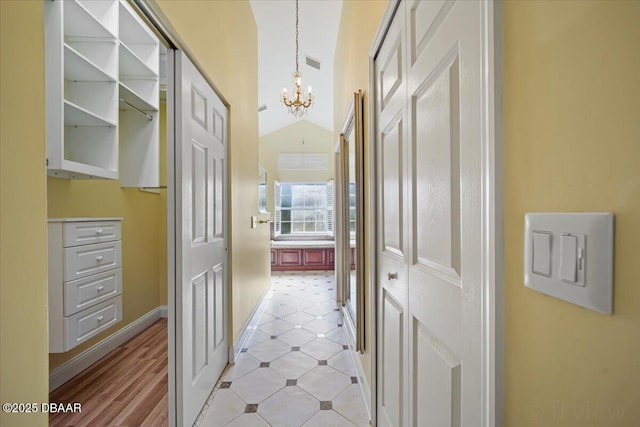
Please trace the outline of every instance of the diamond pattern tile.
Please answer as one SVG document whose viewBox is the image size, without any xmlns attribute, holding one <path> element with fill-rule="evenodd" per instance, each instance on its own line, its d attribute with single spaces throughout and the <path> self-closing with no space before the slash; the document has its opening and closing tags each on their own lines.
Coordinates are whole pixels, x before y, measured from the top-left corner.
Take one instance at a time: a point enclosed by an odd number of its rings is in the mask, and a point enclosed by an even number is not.
<svg viewBox="0 0 640 427">
<path fill-rule="evenodd" d="M 337 326 L 343 323 L 340 309 L 334 298 L 335 294 L 333 274 L 322 272 L 296 272 L 273 275 L 270 289 L 265 297 L 264 310 L 243 348 L 236 363 L 227 367 L 218 389 L 210 397 L 197 422 L 197 426 L 267 427 L 272 426 L 341 427 L 368 426 L 368 417 L 349 352 L 343 348 L 347 343 L 343 328 Z"/>
<path fill-rule="evenodd" d="M 259 330 L 268 335 L 268 336 L 275 335 L 279 335 L 289 330 L 294 328 L 295 325 L 289 322 L 279 319 L 274 320 L 259 326 Z"/>
<path fill-rule="evenodd" d="M 258 414 L 273 426 L 301 426 L 315 414 L 319 409 L 319 402 L 297 386 L 291 386 L 281 390 L 261 403 L 258 409 Z"/>
<path fill-rule="evenodd" d="M 232 382 L 231 389 L 234 392 L 247 403 L 258 403 L 273 394 L 281 388 L 285 387 L 286 379 L 272 369 L 257 369 L 252 372 L 244 376 L 238 380 Z"/>
<path fill-rule="evenodd" d="M 331 400 L 351 384 L 351 379 L 333 368 L 326 366 L 318 366 L 308 373 L 298 379 L 298 385 L 303 389 L 321 401 L 327 401 Z"/>
<path fill-rule="evenodd" d="M 356 373 L 351 356 L 348 351 L 343 350 L 328 360 L 328 364 L 346 375 L 351 377 L 356 375 Z"/>
<path fill-rule="evenodd" d="M 315 304 L 310 307 L 304 309 L 305 312 L 311 315 L 316 316 L 322 316 L 329 313 L 333 312 L 334 308 L 336 307 L 335 303 L 324 302 L 324 303 Z"/>
<path fill-rule="evenodd" d="M 253 413 L 247 413 L 236 418 L 231 422 L 224 427 L 270 427 L 268 423 L 257 414 Z M 221 424 L 217 424 L 218 427 Z"/>
<path fill-rule="evenodd" d="M 259 330 L 254 330 L 249 336 L 246 342 L 245 341 L 245 346 L 251 346 L 256 345 L 260 343 L 269 339 L 269 335 Z"/>
<path fill-rule="evenodd" d="M 335 323 L 338 324 L 338 323 L 342 323 L 342 314 L 338 311 L 333 311 L 329 313 L 324 315 L 323 316 L 324 319 Z"/>
<path fill-rule="evenodd" d="M 347 345 L 348 343 L 344 334 L 344 332 L 343 328 L 337 328 L 325 334 L 325 337 L 341 345 Z"/>
<path fill-rule="evenodd" d="M 293 313 L 297 311 L 297 309 L 286 304 L 282 305 L 278 304 L 279 305 L 274 305 L 266 308 L 266 312 L 274 316 L 279 317 L 288 315 Z"/>
<path fill-rule="evenodd" d="M 332 410 L 322 410 L 317 413 L 308 421 L 302 427 L 327 427 L 331 426 L 342 427 L 351 427 L 355 426 L 354 424 L 334 411 Z"/>
<path fill-rule="evenodd" d="M 312 341 L 301 346 L 300 349 L 303 352 L 319 360 L 326 360 L 330 358 L 342 350 L 342 346 L 328 339 L 324 338 L 317 338 Z"/>
<path fill-rule="evenodd" d="M 291 379 L 297 379 L 308 372 L 315 367 L 318 363 L 316 360 L 301 352 L 297 351 L 292 351 L 271 362 L 270 367 L 275 370 L 286 378 Z"/>
<path fill-rule="evenodd" d="M 264 312 L 260 317 L 257 323 L 257 325 L 259 325 L 275 320 L 276 316 L 274 316 L 271 314 Z"/>
<path fill-rule="evenodd" d="M 300 328 L 295 328 L 278 336 L 278 339 L 282 341 L 291 346 L 300 346 L 309 342 L 316 338 L 315 334 L 307 330 Z"/>
<path fill-rule="evenodd" d="M 302 311 L 298 311 L 298 312 L 293 313 L 284 317 L 284 321 L 285 320 L 294 324 L 298 324 L 302 325 L 303 324 L 311 321 L 315 319 L 315 316 L 309 314 Z"/>
<path fill-rule="evenodd" d="M 333 400 L 333 409 L 354 423 L 359 426 L 364 425 L 368 425 L 369 418 L 365 408 L 359 384 L 352 384 Z"/>
<path fill-rule="evenodd" d="M 317 319 L 303 325 L 303 328 L 308 330 L 317 334 L 324 334 L 336 328 L 336 323 L 327 320 L 321 319 Z"/>
<path fill-rule="evenodd" d="M 260 362 L 251 356 L 247 353 L 241 353 L 237 360 L 235 364 L 230 365 L 223 377 L 224 381 L 233 381 L 245 375 L 250 372 L 259 367 Z"/>
<path fill-rule="evenodd" d="M 243 413 L 245 408 L 245 402 L 236 395 L 233 391 L 226 389 L 220 389 L 216 394 L 216 396 L 213 401 L 201 422 L 200 426 L 205 427 L 211 427 L 223 425 L 229 422 Z"/>
<path fill-rule="evenodd" d="M 278 340 L 269 340 L 261 343 L 255 346 L 249 348 L 248 353 L 256 359 L 261 362 L 268 362 L 273 360 L 277 358 L 290 351 L 290 347 L 284 343 Z"/>
</svg>

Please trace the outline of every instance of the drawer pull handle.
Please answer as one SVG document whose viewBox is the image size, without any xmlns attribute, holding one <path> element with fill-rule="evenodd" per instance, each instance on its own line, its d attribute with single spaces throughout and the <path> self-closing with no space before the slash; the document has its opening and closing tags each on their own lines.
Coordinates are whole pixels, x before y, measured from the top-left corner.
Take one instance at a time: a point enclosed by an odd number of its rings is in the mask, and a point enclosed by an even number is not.
<svg viewBox="0 0 640 427">
<path fill-rule="evenodd" d="M 398 278 L 398 273 L 390 273 L 389 271 L 388 276 L 388 280 L 390 281 Z"/>
<path fill-rule="evenodd" d="M 103 230 L 102 229 L 98 229 L 96 232 L 97 235 L 101 235 L 103 234 Z"/>
<path fill-rule="evenodd" d="M 99 256 L 98 257 L 97 255 L 96 260 L 98 263 L 102 261 L 103 257 L 102 255 Z"/>
<path fill-rule="evenodd" d="M 100 322 L 104 319 L 104 316 L 99 316 L 98 318 L 97 316 L 97 321 Z"/>
<path fill-rule="evenodd" d="M 99 286 L 98 285 L 97 290 L 98 293 L 103 291 L 104 290 L 104 286 Z"/>
</svg>

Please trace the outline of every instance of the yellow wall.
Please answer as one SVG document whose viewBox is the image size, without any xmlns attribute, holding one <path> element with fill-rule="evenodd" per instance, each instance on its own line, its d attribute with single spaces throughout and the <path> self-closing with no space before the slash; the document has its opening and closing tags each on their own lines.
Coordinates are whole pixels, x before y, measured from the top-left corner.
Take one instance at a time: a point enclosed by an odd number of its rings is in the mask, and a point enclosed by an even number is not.
<svg viewBox="0 0 640 427">
<path fill-rule="evenodd" d="M 369 97 L 369 51 L 388 1 L 364 1 L 346 0 L 343 4 L 334 63 L 334 141 L 338 136 L 350 105 L 353 101 L 353 93 L 360 89 L 364 91 L 364 109 L 363 114 L 365 119 L 364 134 L 364 157 L 368 160 L 370 153 L 368 95 Z M 365 333 L 365 354 L 360 356 L 366 374 L 370 381 L 371 350 L 370 327 Z M 371 319 L 369 305 L 369 285 L 368 278 L 365 282 L 365 323 L 369 326 Z M 368 265 L 371 236 L 365 233 L 365 258 Z M 369 165 L 365 160 L 365 195 L 369 190 Z M 365 224 L 370 224 L 370 212 L 365 211 Z M 369 268 L 366 264 L 365 271 Z"/>
<path fill-rule="evenodd" d="M 194 55 L 204 71 L 230 105 L 230 155 L 229 159 L 231 184 L 230 201 L 232 211 L 230 229 L 233 238 L 230 249 L 231 266 L 232 336 L 237 337 L 253 309 L 270 284 L 269 227 L 250 228 L 250 217 L 258 212 L 258 93 L 258 50 L 257 29 L 249 1 L 187 1 L 155 0 L 157 4 Z"/>
<path fill-rule="evenodd" d="M 47 268 L 46 221 L 45 135 L 43 6 L 41 2 L 18 2 L 0 1 L 0 317 L 0 402 L 48 402 Z M 33 415 L 0 413 L 0 426 L 42 426 L 47 424 L 47 416 L 40 413 Z"/>
<path fill-rule="evenodd" d="M 509 1 L 504 4 L 504 118 L 505 260 L 505 426 L 537 427 L 639 426 L 640 421 L 640 285 L 636 268 L 640 259 L 640 24 L 640 2 L 531 2 Z M 523 284 L 523 230 L 525 212 L 610 211 L 616 214 L 614 316 L 606 316 L 525 288 Z"/>
<path fill-rule="evenodd" d="M 282 182 L 325 182 L 333 179 L 335 174 L 334 163 L 334 148 L 335 144 L 333 132 L 316 125 L 305 120 L 301 120 L 284 128 L 260 137 L 259 159 L 260 163 L 267 171 L 268 176 L 267 191 L 267 209 L 272 215 L 274 211 L 274 181 L 278 180 Z M 293 153 L 328 153 L 330 161 L 329 169 L 324 171 L 305 170 L 301 171 L 278 171 L 277 157 L 280 152 Z"/>
</svg>

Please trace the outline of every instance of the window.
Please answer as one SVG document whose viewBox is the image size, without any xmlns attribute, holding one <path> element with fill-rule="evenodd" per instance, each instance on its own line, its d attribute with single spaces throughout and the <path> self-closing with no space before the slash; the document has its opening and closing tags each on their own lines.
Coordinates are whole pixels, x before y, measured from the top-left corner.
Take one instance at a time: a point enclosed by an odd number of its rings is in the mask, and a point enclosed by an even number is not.
<svg viewBox="0 0 640 427">
<path fill-rule="evenodd" d="M 316 234 L 327 235 L 333 233 L 333 181 L 327 183 L 281 183 L 275 182 L 275 199 L 276 221 L 275 228 L 276 234 L 286 235 L 295 234 Z"/>
</svg>

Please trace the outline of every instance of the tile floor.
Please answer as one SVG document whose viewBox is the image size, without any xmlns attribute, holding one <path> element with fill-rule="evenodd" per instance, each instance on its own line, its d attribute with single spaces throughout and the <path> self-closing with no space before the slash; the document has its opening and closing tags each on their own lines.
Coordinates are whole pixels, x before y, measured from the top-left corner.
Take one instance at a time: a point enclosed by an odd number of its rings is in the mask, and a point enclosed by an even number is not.
<svg viewBox="0 0 640 427">
<path fill-rule="evenodd" d="M 296 272 L 273 274 L 271 281 L 271 287 L 265 299 L 263 311 L 236 363 L 227 368 L 196 423 L 199 427 L 228 426 L 318 427 L 369 426 L 369 421 L 342 325 L 342 315 L 335 301 L 334 272 Z"/>
</svg>

